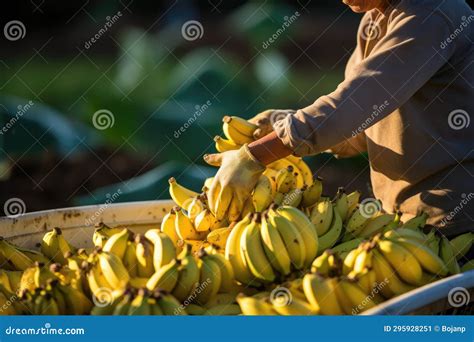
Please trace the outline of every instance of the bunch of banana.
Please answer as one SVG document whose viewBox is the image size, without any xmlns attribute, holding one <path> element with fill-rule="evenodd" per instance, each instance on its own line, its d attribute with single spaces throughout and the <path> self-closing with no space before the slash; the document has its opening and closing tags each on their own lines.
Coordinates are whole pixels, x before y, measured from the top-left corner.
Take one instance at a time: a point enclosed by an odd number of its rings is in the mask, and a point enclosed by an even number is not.
<svg viewBox="0 0 474 342">
<path fill-rule="evenodd" d="M 103 246 L 108 239 L 113 235 L 121 231 L 123 229 L 119 228 L 113 228 L 106 225 L 102 223 L 98 223 L 100 224 L 97 224 L 94 232 L 92 238 L 93 244 L 97 247 L 103 247 Z"/>
<path fill-rule="evenodd" d="M 91 255 L 91 262 L 87 268 L 87 278 L 89 287 L 92 294 L 96 299 L 100 300 L 105 296 L 115 298 L 123 294 L 129 282 L 130 278 L 129 274 L 121 259 L 116 255 L 99 249 Z M 152 261 L 150 261 L 152 267 Z"/>
<path fill-rule="evenodd" d="M 22 248 L 18 246 L 14 245 L 6 240 L 2 237 L 0 237 L 0 254 L 3 260 L 1 268 L 5 270 L 23 271 L 28 268 L 32 266 L 35 262 L 48 263 L 49 261 L 45 256 L 38 252 Z"/>
<path fill-rule="evenodd" d="M 254 140 L 253 135 L 254 132 L 258 127 L 242 118 L 235 116 L 224 116 L 222 122 L 223 120 L 223 126 L 222 126 L 224 134 L 231 144 L 240 146 L 253 141 Z"/>
<path fill-rule="evenodd" d="M 75 248 L 70 245 L 64 237 L 60 228 L 55 228 L 44 235 L 41 244 L 41 252 L 52 261 L 62 263 L 60 264 L 65 264 L 66 260 L 64 255 L 75 250 Z"/>
</svg>

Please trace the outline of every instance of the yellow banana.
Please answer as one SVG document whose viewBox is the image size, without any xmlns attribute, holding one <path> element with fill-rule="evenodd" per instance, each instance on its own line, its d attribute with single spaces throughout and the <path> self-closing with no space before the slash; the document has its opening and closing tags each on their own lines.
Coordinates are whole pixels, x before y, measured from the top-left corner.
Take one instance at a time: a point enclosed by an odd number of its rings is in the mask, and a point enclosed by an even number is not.
<svg viewBox="0 0 474 342">
<path fill-rule="evenodd" d="M 275 274 L 267 257 L 264 250 L 260 234 L 260 223 L 256 221 L 259 218 L 255 217 L 252 221 L 245 229 L 242 234 L 240 242 L 242 258 L 245 262 L 252 275 L 263 282 L 273 282 L 275 279 Z"/>
<path fill-rule="evenodd" d="M 283 275 L 288 275 L 291 271 L 291 260 L 281 236 L 277 229 L 269 219 L 268 215 L 264 214 L 262 220 L 260 232 L 265 253 L 273 268 Z"/>
<path fill-rule="evenodd" d="M 296 208 L 289 206 L 281 206 L 276 209 L 277 214 L 284 217 L 289 221 L 294 224 L 300 233 L 304 241 L 306 253 L 305 261 L 304 266 L 307 267 L 312 263 L 318 252 L 318 235 L 315 227 L 313 224 L 303 212 Z"/>
<path fill-rule="evenodd" d="M 347 195 L 345 192 L 344 188 L 340 187 L 337 192 L 336 196 L 334 200 L 334 207 L 338 213 L 341 218 L 343 222 L 347 219 L 346 218 L 348 211 L 348 206 Z"/>
<path fill-rule="evenodd" d="M 129 275 L 127 271 L 120 258 L 113 254 L 107 252 L 101 251 L 98 256 L 98 260 L 102 271 L 107 282 L 111 285 L 114 290 L 124 289 L 128 283 L 129 279 Z"/>
<path fill-rule="evenodd" d="M 161 232 L 157 229 L 152 229 L 145 232 L 145 237 L 153 243 L 154 247 L 153 260 L 154 270 L 156 271 L 176 258 L 176 249 L 174 245 L 172 240 L 166 234 Z"/>
<path fill-rule="evenodd" d="M 256 212 L 261 212 L 269 206 L 272 201 L 272 186 L 269 178 L 264 175 L 261 175 L 258 181 L 252 194 L 252 201 L 254 208 Z"/>
<path fill-rule="evenodd" d="M 219 291 L 222 292 L 228 292 L 232 290 L 234 286 L 234 272 L 232 266 L 228 260 L 219 252 L 212 246 L 207 246 L 204 250 L 208 255 L 207 257 L 214 261 L 218 265 L 220 269 L 221 277 L 221 285 Z"/>
<path fill-rule="evenodd" d="M 294 155 L 290 155 L 285 158 L 285 159 L 294 165 L 295 169 L 295 171 L 301 174 L 304 183 L 300 186 L 297 183 L 297 186 L 301 187 L 305 185 L 309 187 L 313 184 L 313 175 L 311 170 L 304 160 L 300 157 L 292 156 Z"/>
<path fill-rule="evenodd" d="M 221 153 L 226 151 L 235 150 L 240 148 L 240 145 L 239 145 L 228 139 L 223 138 L 219 136 L 215 136 L 214 138 L 215 146 L 216 150 Z"/>
<path fill-rule="evenodd" d="M 66 263 L 64 256 L 65 253 L 70 252 L 74 250 L 65 239 L 60 228 L 55 228 L 44 235 L 41 244 L 41 250 L 44 255 L 55 262 L 58 262 L 62 264 Z"/>
<path fill-rule="evenodd" d="M 363 240 L 362 238 L 354 238 L 356 239 L 349 240 L 345 242 L 335 245 L 332 249 L 332 251 L 340 256 L 345 255 L 349 252 L 357 248 L 359 245 Z"/>
<path fill-rule="evenodd" d="M 198 232 L 195 228 L 193 223 L 189 217 L 179 208 L 176 207 L 175 210 L 176 214 L 175 219 L 175 227 L 178 237 L 183 240 L 203 240 L 205 236 L 205 232 Z"/>
<path fill-rule="evenodd" d="M 300 299 L 294 297 L 293 299 L 284 305 L 273 304 L 273 309 L 280 315 L 284 315 L 288 316 L 299 315 L 299 316 L 306 315 L 313 315 L 317 313 L 313 309 L 307 302 Z"/>
<path fill-rule="evenodd" d="M 241 145 L 252 142 L 254 140 L 252 136 L 238 130 L 236 123 L 238 121 L 233 118 L 234 117 L 224 116 L 223 121 L 223 130 L 225 137 L 234 143 L 234 144 Z"/>
<path fill-rule="evenodd" d="M 290 165 L 285 168 L 283 168 L 278 171 L 277 172 L 275 176 L 276 187 L 276 191 L 283 193 L 285 193 L 296 187 L 296 178 L 294 174 L 294 169 L 292 165 Z"/>
<path fill-rule="evenodd" d="M 316 204 L 311 212 L 311 216 L 310 217 L 311 221 L 314 225 L 318 236 L 320 237 L 325 234 L 329 229 L 331 225 L 333 218 L 333 208 L 332 204 L 329 199 L 320 201 Z"/>
<path fill-rule="evenodd" d="M 154 272 L 154 262 L 153 258 L 154 254 L 154 248 L 152 243 L 146 238 L 142 234 L 137 234 L 135 238 L 135 246 L 137 265 L 137 276 L 142 277 L 150 277 Z"/>
<path fill-rule="evenodd" d="M 121 259 L 125 258 L 124 257 L 127 246 L 127 243 L 130 237 L 130 231 L 127 229 L 123 229 L 122 231 L 111 236 L 105 243 L 103 247 L 103 251 L 111 253 L 117 255 Z"/>
<path fill-rule="evenodd" d="M 371 237 L 384 230 L 386 226 L 395 221 L 395 214 L 386 214 L 384 213 L 371 217 L 361 232 L 357 234 L 358 237 L 367 238 Z"/>
<path fill-rule="evenodd" d="M 298 188 L 290 190 L 290 191 L 285 194 L 281 203 L 281 204 L 285 206 L 289 206 L 298 207 L 302 201 L 304 190 L 305 192 L 306 186 L 301 187 L 303 188 Z"/>
<path fill-rule="evenodd" d="M 304 191 L 303 194 L 303 198 L 301 203 L 302 207 L 307 208 L 311 207 L 315 204 L 320 200 L 323 189 L 322 181 L 319 177 L 314 180 L 312 185 L 308 186 L 307 187 Z"/>
<path fill-rule="evenodd" d="M 169 182 L 169 189 L 170 195 L 174 202 L 180 207 L 186 209 L 187 205 L 191 202 L 193 198 L 194 198 L 200 195 L 196 192 L 186 188 L 178 183 L 174 177 L 171 177 L 168 182 Z"/>
<path fill-rule="evenodd" d="M 407 229 L 403 228 L 398 228 L 400 229 L 397 229 L 385 232 L 383 236 L 388 239 L 398 238 L 399 237 L 411 240 L 417 241 L 422 244 L 425 244 L 428 240 L 426 235 L 422 232 L 418 230 Z"/>
<path fill-rule="evenodd" d="M 95 229 L 92 239 L 95 246 L 99 247 L 103 247 L 106 241 L 113 235 L 118 233 L 123 230 L 120 228 L 112 228 L 102 223 Z"/>
<path fill-rule="evenodd" d="M 191 245 L 186 244 L 182 251 L 178 257 L 179 262 L 178 271 L 178 280 L 174 288 L 172 293 L 176 298 L 182 302 L 189 299 L 196 287 L 199 281 L 200 277 L 200 271 L 197 263 L 195 259 L 192 254 Z"/>
<path fill-rule="evenodd" d="M 206 238 L 207 241 L 218 248 L 224 250 L 226 245 L 227 240 L 232 230 L 233 229 L 229 227 L 225 227 L 223 228 L 219 228 L 209 233 Z"/>
<path fill-rule="evenodd" d="M 221 287 L 222 277 L 221 271 L 219 265 L 202 250 L 203 253 L 199 254 L 198 264 L 200 271 L 200 277 L 199 284 L 196 291 L 197 293 L 196 298 L 196 302 L 201 305 L 204 305 L 212 299 L 218 292 Z"/>
<path fill-rule="evenodd" d="M 156 271 L 149 279 L 146 285 L 146 288 L 151 291 L 159 289 L 169 292 L 172 292 L 176 285 L 178 280 L 179 274 L 178 270 L 179 264 L 176 260 L 174 260 Z"/>
<path fill-rule="evenodd" d="M 338 284 L 345 293 L 351 302 L 354 308 L 353 311 L 355 313 L 359 313 L 368 309 L 375 307 L 376 305 L 369 294 L 364 292 L 359 286 L 350 280 L 342 279 Z"/>
<path fill-rule="evenodd" d="M 330 227 L 328 231 L 323 235 L 319 237 L 319 241 L 318 254 L 323 252 L 325 250 L 332 247 L 336 244 L 340 237 L 342 233 L 343 226 L 342 224 L 342 220 L 337 210 L 334 207 L 333 212 L 333 219 Z"/>
<path fill-rule="evenodd" d="M 131 278 L 132 277 L 137 277 L 138 275 L 138 262 L 136 252 L 136 244 L 132 241 L 128 241 L 127 243 L 127 247 L 125 251 L 123 259 L 123 263 L 127 270 Z"/>
<path fill-rule="evenodd" d="M 316 274 L 306 274 L 303 279 L 303 288 L 305 295 L 313 310 L 314 311 L 326 315 L 342 315 L 344 313 L 338 301 L 335 290 L 337 285 L 337 280 L 334 278 L 325 278 Z"/>
<path fill-rule="evenodd" d="M 353 191 L 347 195 L 347 205 L 348 207 L 347 214 L 345 222 L 347 222 L 347 221 L 349 218 L 354 212 L 356 210 L 360 200 L 361 194 L 359 191 Z"/>
<path fill-rule="evenodd" d="M 22 271 L 34 265 L 34 261 L 19 250 L 13 245 L 8 242 L 2 237 L 0 237 L 0 252 L 9 263 L 13 266 L 16 271 Z"/>
<path fill-rule="evenodd" d="M 247 136 L 253 137 L 254 132 L 258 127 L 258 126 L 240 117 L 236 116 L 231 116 L 231 121 L 228 123 L 243 134 Z"/>
</svg>

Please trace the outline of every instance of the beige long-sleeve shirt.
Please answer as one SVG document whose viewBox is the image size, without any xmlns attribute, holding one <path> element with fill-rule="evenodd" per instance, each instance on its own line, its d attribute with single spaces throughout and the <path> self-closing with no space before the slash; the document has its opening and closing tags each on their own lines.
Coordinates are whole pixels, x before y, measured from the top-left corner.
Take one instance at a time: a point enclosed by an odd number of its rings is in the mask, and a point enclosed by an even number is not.
<svg viewBox="0 0 474 342">
<path fill-rule="evenodd" d="M 282 141 L 300 156 L 315 154 L 330 149 L 344 158 L 367 150 L 370 162 L 372 184 L 375 196 L 383 201 L 384 210 L 391 212 L 399 208 L 404 214 L 403 219 L 407 219 L 424 210 L 430 215 L 429 223 L 439 227 L 449 236 L 466 231 L 474 231 L 474 122 L 470 122 L 474 115 L 474 14 L 464 0 L 402 0 L 381 14 L 376 9 L 365 14 L 359 27 L 357 46 L 347 65 L 345 79 L 334 92 L 319 98 L 311 105 L 276 123 L 275 130 Z"/>
</svg>

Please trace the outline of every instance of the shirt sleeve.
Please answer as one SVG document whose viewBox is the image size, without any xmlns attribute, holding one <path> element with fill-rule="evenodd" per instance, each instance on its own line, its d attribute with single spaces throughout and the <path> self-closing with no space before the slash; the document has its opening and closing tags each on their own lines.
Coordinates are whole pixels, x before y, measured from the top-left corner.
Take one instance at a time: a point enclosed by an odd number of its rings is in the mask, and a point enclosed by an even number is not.
<svg viewBox="0 0 474 342">
<path fill-rule="evenodd" d="M 327 152 L 334 154 L 336 158 L 346 158 L 355 156 L 367 151 L 367 147 L 366 136 L 364 132 L 343 141 L 327 150 Z"/>
<path fill-rule="evenodd" d="M 395 13 L 387 27 L 387 33 L 374 47 L 370 55 L 355 66 L 353 72 L 331 93 L 316 100 L 312 105 L 300 110 L 275 124 L 275 131 L 284 144 L 293 150 L 296 155 L 302 156 L 320 153 L 360 133 L 385 117 L 401 106 L 441 68 L 453 54 L 454 44 L 440 50 L 440 42 L 452 32 L 452 26 L 446 18 L 437 12 L 428 12 L 421 9 L 417 14 Z M 373 108 L 384 108 L 377 111 L 375 116 Z"/>
</svg>

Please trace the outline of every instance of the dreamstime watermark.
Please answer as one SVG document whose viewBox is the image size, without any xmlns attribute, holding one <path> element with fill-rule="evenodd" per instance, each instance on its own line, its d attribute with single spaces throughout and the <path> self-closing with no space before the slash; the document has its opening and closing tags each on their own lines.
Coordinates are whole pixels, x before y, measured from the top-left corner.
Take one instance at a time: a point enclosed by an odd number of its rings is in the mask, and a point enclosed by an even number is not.
<svg viewBox="0 0 474 342">
<path fill-rule="evenodd" d="M 378 22 L 375 21 L 371 19 L 368 22 L 363 25 L 360 29 L 360 35 L 362 39 L 367 41 L 370 40 L 375 40 L 380 38 L 382 32 Z"/>
<path fill-rule="evenodd" d="M 84 44 L 85 49 L 88 49 L 102 37 L 123 15 L 120 10 L 117 13 L 112 16 L 108 16 L 106 17 L 106 21 L 102 28 L 100 28 L 98 32 L 87 41 Z"/>
<path fill-rule="evenodd" d="M 352 315 L 356 315 L 365 310 L 366 309 L 368 304 L 374 301 L 375 297 L 379 294 L 380 294 L 381 290 L 389 283 L 389 279 L 385 278 L 382 282 L 378 282 L 377 284 L 372 290 L 364 299 L 364 300 L 355 307 L 353 307 L 352 311 Z"/>
<path fill-rule="evenodd" d="M 7 22 L 4 27 L 4 35 L 8 40 L 12 41 L 16 41 L 22 39 L 26 36 L 26 28 L 25 26 L 21 21 L 17 20 L 13 20 L 8 22 Z"/>
<path fill-rule="evenodd" d="M 100 307 L 104 307 L 109 305 L 113 303 L 114 299 L 113 292 L 110 288 L 105 287 L 101 287 L 94 291 L 92 296 L 92 300 L 95 306 Z"/>
<path fill-rule="evenodd" d="M 361 202 L 359 206 L 359 210 L 362 216 L 366 218 L 370 218 L 374 216 L 382 210 L 382 202 L 374 198 L 367 198 L 362 201 Z"/>
<path fill-rule="evenodd" d="M 291 304 L 293 300 L 293 297 L 291 292 L 288 288 L 281 286 L 279 286 L 272 290 L 269 297 L 270 301 L 274 306 L 279 307 L 283 307 Z"/>
<path fill-rule="evenodd" d="M 12 128 L 16 123 L 30 108 L 34 106 L 34 102 L 30 100 L 30 101 L 23 105 L 18 105 L 17 107 L 17 111 L 13 117 L 9 120 L 6 123 L 0 130 L 0 135 L 2 135 L 8 132 L 8 130 Z"/>
<path fill-rule="evenodd" d="M 202 38 L 204 33 L 204 29 L 202 25 L 199 21 L 195 20 L 189 20 L 182 25 L 181 29 L 181 33 L 184 39 L 188 41 L 194 41 Z"/>
<path fill-rule="evenodd" d="M 16 218 L 26 213 L 26 205 L 24 201 L 22 199 L 18 198 L 10 198 L 4 203 L 4 207 L 3 207 L 5 215 L 9 218 Z"/>
<path fill-rule="evenodd" d="M 466 128 L 470 125 L 470 117 L 467 111 L 461 109 L 457 109 L 452 111 L 451 111 L 448 116 L 448 125 L 454 130 L 460 130 Z"/>
<path fill-rule="evenodd" d="M 452 307 L 457 308 L 464 306 L 470 303 L 470 294 L 468 290 L 466 288 L 462 287 L 454 287 L 449 291 L 448 296 L 448 302 Z"/>
<path fill-rule="evenodd" d="M 275 127 L 275 124 L 280 121 L 285 119 L 288 115 L 293 114 L 296 112 L 293 110 L 274 110 L 270 115 L 270 123 L 272 127 Z"/>
<path fill-rule="evenodd" d="M 386 100 L 385 102 L 380 105 L 376 105 L 372 106 L 373 110 L 371 114 L 357 129 L 352 132 L 352 137 L 354 137 L 363 132 L 369 127 L 380 114 L 384 112 L 385 109 L 389 106 L 389 102 Z"/>
<path fill-rule="evenodd" d="M 301 196 L 301 195 L 304 191 L 304 189 L 296 189 L 296 190 L 288 194 L 286 194 L 281 204 L 282 205 L 291 205 L 297 198 Z"/>
<path fill-rule="evenodd" d="M 283 18 L 284 20 L 283 24 L 272 34 L 272 36 L 262 43 L 262 47 L 263 49 L 267 49 L 270 45 L 277 41 L 280 36 L 299 18 L 301 14 L 297 11 L 295 11 L 295 13 L 290 16 L 286 16 Z"/>
<path fill-rule="evenodd" d="M 207 102 L 201 105 L 196 105 L 195 107 L 195 111 L 193 114 L 179 129 L 175 130 L 173 135 L 176 140 L 205 112 L 209 109 L 208 108 L 212 105 L 212 103 L 209 99 Z"/>
<path fill-rule="evenodd" d="M 464 193 L 462 194 L 461 195 L 461 199 L 462 198 L 458 205 L 450 212 L 449 211 L 448 215 L 441 220 L 440 223 L 442 226 L 446 226 L 448 222 L 450 222 L 458 213 L 462 211 L 467 204 L 474 198 L 474 193 L 470 193 L 466 194 Z"/>
<path fill-rule="evenodd" d="M 469 17 L 463 16 L 461 18 L 461 22 L 458 28 L 455 29 L 453 33 L 450 34 L 450 36 L 440 43 L 440 49 L 444 49 L 458 37 L 464 30 L 466 28 L 474 21 L 474 15 L 470 15 Z"/>
<path fill-rule="evenodd" d="M 94 127 L 99 130 L 104 130 L 113 127 L 113 126 L 115 122 L 115 118 L 112 112 L 106 109 L 100 109 L 93 114 L 92 121 Z"/>
<path fill-rule="evenodd" d="M 181 305 L 174 310 L 174 315 L 179 315 L 185 310 L 188 305 L 193 303 L 196 299 L 199 294 L 208 286 L 212 283 L 212 279 L 208 278 L 206 280 L 198 284 L 197 286 L 192 292 L 181 304 Z"/>
<path fill-rule="evenodd" d="M 5 334 L 8 335 L 85 335 L 85 328 L 52 328 L 50 323 L 44 323 L 44 327 L 34 328 L 17 328 L 10 326 L 7 328 L 5 328 Z"/>
<path fill-rule="evenodd" d="M 93 213 L 90 217 L 88 217 L 85 221 L 86 226 L 94 225 L 95 222 L 109 206 L 117 200 L 122 193 L 121 189 L 117 189 L 117 191 L 112 194 L 107 194 L 106 196 L 107 198 L 104 204 L 100 205 L 99 209 Z"/>
</svg>

